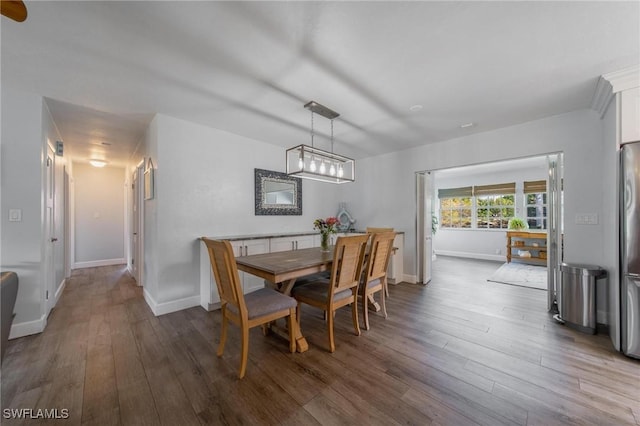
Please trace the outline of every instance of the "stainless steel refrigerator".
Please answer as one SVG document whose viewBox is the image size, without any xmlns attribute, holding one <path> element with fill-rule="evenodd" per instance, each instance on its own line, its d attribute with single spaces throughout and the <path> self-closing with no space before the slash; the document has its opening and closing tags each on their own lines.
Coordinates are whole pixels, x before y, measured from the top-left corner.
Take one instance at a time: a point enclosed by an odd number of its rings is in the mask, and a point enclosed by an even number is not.
<svg viewBox="0 0 640 426">
<path fill-rule="evenodd" d="M 631 357 L 640 358 L 640 142 L 625 144 L 621 150 L 621 223 L 620 245 L 621 265 L 620 311 L 621 348 L 622 352 Z"/>
</svg>

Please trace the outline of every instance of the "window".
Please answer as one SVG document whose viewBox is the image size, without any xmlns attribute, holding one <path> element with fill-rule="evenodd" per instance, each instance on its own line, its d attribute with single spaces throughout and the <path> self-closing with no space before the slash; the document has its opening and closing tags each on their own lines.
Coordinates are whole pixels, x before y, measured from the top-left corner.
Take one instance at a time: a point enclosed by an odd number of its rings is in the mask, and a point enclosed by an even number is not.
<svg viewBox="0 0 640 426">
<path fill-rule="evenodd" d="M 477 215 L 476 224 L 477 228 L 503 229 L 507 229 L 509 219 L 514 216 L 515 195 L 489 195 L 476 197 L 476 209 Z"/>
<path fill-rule="evenodd" d="M 491 185 L 475 186 L 473 191 L 475 196 L 476 204 L 476 227 L 480 229 L 507 229 L 509 219 L 514 216 L 515 210 L 515 182 L 509 183 Z"/>
<path fill-rule="evenodd" d="M 526 219 L 530 229 L 547 229 L 547 204 L 546 181 L 543 180 L 539 181 L 525 181 L 524 184 L 525 205 L 526 213 Z"/>
<path fill-rule="evenodd" d="M 472 222 L 472 201 L 473 187 L 463 187 L 459 188 L 439 189 L 438 196 L 440 200 L 440 228 L 471 228 Z"/>
<path fill-rule="evenodd" d="M 471 228 L 472 218 L 472 202 L 471 197 L 455 197 L 453 198 L 444 198 L 440 199 L 440 227 L 445 228 Z"/>
</svg>

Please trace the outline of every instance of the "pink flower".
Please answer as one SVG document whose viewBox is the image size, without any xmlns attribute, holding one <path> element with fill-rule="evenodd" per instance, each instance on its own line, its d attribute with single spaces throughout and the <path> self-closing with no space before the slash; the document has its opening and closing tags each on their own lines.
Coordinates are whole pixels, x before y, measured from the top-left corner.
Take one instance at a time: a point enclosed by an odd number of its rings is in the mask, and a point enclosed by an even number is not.
<svg viewBox="0 0 640 426">
<path fill-rule="evenodd" d="M 337 233 L 337 229 L 336 226 L 339 222 L 336 217 L 329 217 L 325 219 L 319 218 L 314 221 L 314 229 L 318 230 L 322 233 Z"/>
</svg>

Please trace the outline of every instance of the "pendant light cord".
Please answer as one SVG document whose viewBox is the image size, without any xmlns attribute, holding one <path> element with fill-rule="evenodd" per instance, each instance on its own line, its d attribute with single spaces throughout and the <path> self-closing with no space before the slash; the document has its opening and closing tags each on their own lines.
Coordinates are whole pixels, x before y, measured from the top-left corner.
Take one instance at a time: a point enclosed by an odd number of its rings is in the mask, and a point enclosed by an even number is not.
<svg viewBox="0 0 640 426">
<path fill-rule="evenodd" d="M 313 110 L 309 110 L 311 111 L 311 143 L 312 149 L 314 146 L 314 114 Z"/>
</svg>

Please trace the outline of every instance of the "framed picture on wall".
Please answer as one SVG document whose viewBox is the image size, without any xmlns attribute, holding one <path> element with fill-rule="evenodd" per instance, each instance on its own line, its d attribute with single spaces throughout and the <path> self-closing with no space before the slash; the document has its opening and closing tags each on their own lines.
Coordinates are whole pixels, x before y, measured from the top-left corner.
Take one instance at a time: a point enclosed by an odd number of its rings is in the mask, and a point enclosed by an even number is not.
<svg viewBox="0 0 640 426">
<path fill-rule="evenodd" d="M 150 157 L 148 163 L 148 164 L 146 169 L 144 173 L 144 199 L 149 200 L 154 198 L 154 169 L 153 164 Z"/>
</svg>

